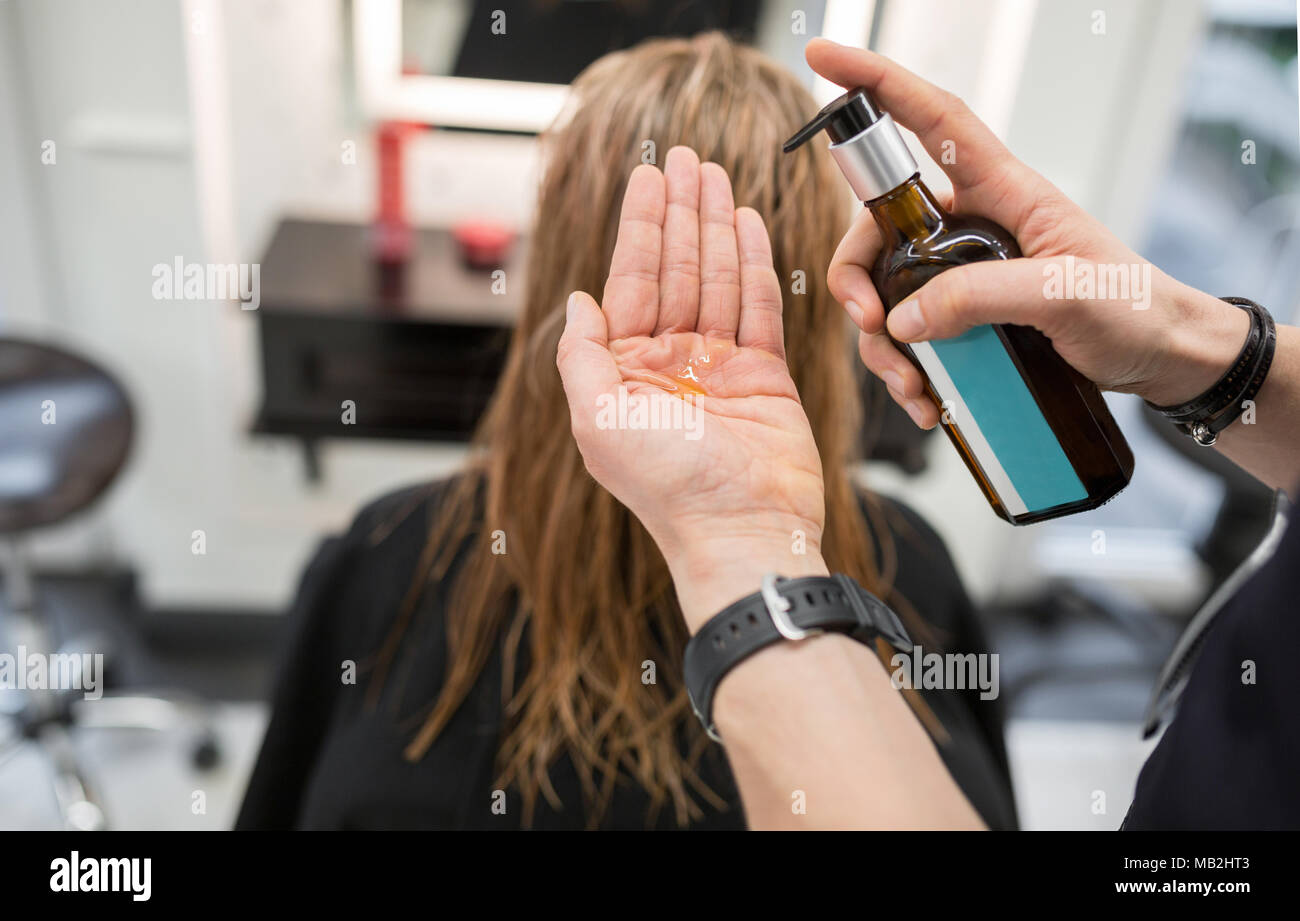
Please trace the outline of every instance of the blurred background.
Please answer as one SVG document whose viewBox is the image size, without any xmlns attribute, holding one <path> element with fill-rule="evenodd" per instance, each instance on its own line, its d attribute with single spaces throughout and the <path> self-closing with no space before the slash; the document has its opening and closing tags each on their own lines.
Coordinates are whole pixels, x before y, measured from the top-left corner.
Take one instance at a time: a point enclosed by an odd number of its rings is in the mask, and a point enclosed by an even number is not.
<svg viewBox="0 0 1300 921">
<path fill-rule="evenodd" d="M 1288 0 L 820 0 L 639 0 L 0 0 L 0 531 L 5 649 L 31 635 L 51 648 L 103 652 L 110 695 L 72 707 L 49 701 L 37 721 L 23 692 L 0 689 L 0 829 L 90 824 L 78 784 L 93 790 L 111 827 L 221 828 L 230 826 L 262 731 L 281 615 L 312 550 L 372 496 L 453 471 L 491 387 L 524 278 L 522 264 L 540 168 L 536 135 L 563 107 L 567 82 L 597 56 L 647 37 L 723 29 L 758 46 L 803 77 L 822 101 L 836 95 L 802 63 L 802 44 L 816 34 L 881 51 L 962 97 L 1019 155 L 1166 272 L 1212 293 L 1251 296 L 1293 324 L 1300 304 L 1300 182 L 1295 5 Z M 875 418 L 862 481 L 919 509 L 945 538 L 1002 654 L 1001 682 L 1022 823 L 1028 828 L 1118 828 L 1147 749 L 1138 729 L 1156 675 L 1188 617 L 1259 541 L 1271 520 L 1271 495 L 1154 421 L 1134 399 L 1110 398 L 1139 462 L 1132 486 L 1103 509 L 1019 530 L 994 517 L 946 439 L 922 437 L 887 414 Z M 246 288 L 183 290 L 187 267 L 244 266 Z M 41 438 L 32 414 L 57 392 L 60 439 Z M 933 189 L 947 184 L 929 161 L 922 171 Z"/>
</svg>

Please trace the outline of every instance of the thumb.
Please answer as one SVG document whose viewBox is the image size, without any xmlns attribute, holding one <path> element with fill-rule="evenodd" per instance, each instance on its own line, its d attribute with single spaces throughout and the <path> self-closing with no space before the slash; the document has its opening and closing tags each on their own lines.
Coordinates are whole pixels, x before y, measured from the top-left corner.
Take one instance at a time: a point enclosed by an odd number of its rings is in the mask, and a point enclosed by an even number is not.
<svg viewBox="0 0 1300 921">
<path fill-rule="evenodd" d="M 993 323 L 1006 323 L 1035 327 L 1050 338 L 1070 313 L 1077 322 L 1079 311 L 1090 309 L 1089 304 L 1072 301 L 1054 293 L 1050 282 L 1059 260 L 1018 258 L 1010 260 L 992 260 L 955 267 L 932 279 L 887 313 L 886 326 L 890 335 L 900 342 L 914 342 L 952 338 L 976 326 Z"/>
<path fill-rule="evenodd" d="M 592 297 L 584 292 L 576 291 L 569 296 L 566 308 L 566 322 L 557 350 L 557 364 L 569 404 L 574 432 L 584 431 L 593 426 L 599 396 L 616 390 L 622 379 L 608 345 L 608 331 L 605 315 Z"/>
</svg>

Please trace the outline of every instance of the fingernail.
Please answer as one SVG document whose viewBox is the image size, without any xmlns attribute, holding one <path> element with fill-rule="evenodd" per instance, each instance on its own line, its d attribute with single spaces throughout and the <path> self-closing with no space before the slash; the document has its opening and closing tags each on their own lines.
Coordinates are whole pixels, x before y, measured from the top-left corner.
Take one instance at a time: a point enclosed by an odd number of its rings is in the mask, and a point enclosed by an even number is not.
<svg viewBox="0 0 1300 921">
<path fill-rule="evenodd" d="M 926 425 L 926 420 L 923 414 L 923 408 L 917 401 L 909 401 L 904 404 L 904 408 L 915 424 L 923 429 Z"/>
<path fill-rule="evenodd" d="M 847 300 L 844 305 L 846 311 L 855 325 L 862 329 L 863 318 L 862 309 L 854 300 Z"/>
<path fill-rule="evenodd" d="M 922 336 L 925 331 L 925 323 L 917 299 L 910 299 L 894 308 L 889 314 L 887 325 L 891 333 L 897 338 L 904 340 L 911 340 Z"/>
<path fill-rule="evenodd" d="M 889 389 L 901 397 L 904 392 L 904 385 L 902 377 L 898 373 L 891 371 L 886 371 L 881 376 L 882 380 Z"/>
<path fill-rule="evenodd" d="M 571 293 L 566 304 L 566 322 L 571 321 L 575 314 L 577 306 L 578 292 Z"/>
</svg>

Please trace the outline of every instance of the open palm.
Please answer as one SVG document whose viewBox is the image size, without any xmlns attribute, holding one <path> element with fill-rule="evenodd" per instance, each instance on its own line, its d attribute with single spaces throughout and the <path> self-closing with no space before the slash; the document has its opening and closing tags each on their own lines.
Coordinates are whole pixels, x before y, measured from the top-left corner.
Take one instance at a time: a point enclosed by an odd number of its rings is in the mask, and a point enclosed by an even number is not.
<svg viewBox="0 0 1300 921">
<path fill-rule="evenodd" d="M 572 294 L 557 359 L 570 407 L 574 435 L 591 475 L 634 512 L 666 552 L 698 539 L 700 531 L 727 536 L 757 528 L 788 535 L 801 530 L 814 545 L 820 541 L 824 512 L 822 469 L 810 428 L 785 362 L 780 289 L 763 220 L 752 208 L 735 209 L 729 179 L 718 164 L 700 164 L 693 151 L 679 146 L 668 153 L 663 174 L 647 164 L 636 168 L 629 180 L 602 305 L 581 291 Z"/>
</svg>

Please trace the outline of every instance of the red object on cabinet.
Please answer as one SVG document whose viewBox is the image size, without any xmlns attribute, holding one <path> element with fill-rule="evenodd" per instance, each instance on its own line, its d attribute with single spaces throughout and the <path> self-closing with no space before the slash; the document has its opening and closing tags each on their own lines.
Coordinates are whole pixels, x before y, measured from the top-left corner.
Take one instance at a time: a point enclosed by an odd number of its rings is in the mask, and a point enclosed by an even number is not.
<svg viewBox="0 0 1300 921">
<path fill-rule="evenodd" d="M 375 260 L 382 265 L 396 265 L 405 263 L 410 256 L 412 244 L 412 233 L 405 209 L 405 148 L 407 139 L 419 127 L 410 123 L 395 121 L 383 121 L 376 129 L 378 194 L 378 205 L 373 224 L 372 244 Z"/>
</svg>

